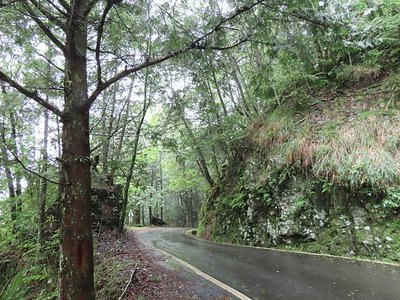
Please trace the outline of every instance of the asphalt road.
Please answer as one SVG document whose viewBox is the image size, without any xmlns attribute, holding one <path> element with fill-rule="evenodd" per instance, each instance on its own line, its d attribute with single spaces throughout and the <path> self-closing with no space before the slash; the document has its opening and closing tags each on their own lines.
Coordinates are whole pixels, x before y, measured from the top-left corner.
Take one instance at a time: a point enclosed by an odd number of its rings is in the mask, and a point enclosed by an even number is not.
<svg viewBox="0 0 400 300">
<path fill-rule="evenodd" d="M 370 299 L 383 300 L 400 300 L 400 267 L 381 264 L 328 257 L 252 248 L 225 245 L 201 241 L 185 235 L 182 228 L 159 228 L 137 232 L 137 236 L 144 242 L 163 250 L 185 261 L 222 282 L 234 288 L 252 299 L 305 299 L 310 300 L 325 299 L 355 299 L 366 300 Z"/>
</svg>

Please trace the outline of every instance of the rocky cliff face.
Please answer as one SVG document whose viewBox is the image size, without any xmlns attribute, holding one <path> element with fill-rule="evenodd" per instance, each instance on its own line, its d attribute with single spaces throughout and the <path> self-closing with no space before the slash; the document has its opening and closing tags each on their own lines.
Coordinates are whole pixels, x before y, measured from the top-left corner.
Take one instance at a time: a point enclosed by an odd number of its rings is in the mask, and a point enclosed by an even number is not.
<svg viewBox="0 0 400 300">
<path fill-rule="evenodd" d="M 400 228 L 400 223 L 391 217 L 381 215 L 374 209 L 374 205 L 380 201 L 382 195 L 365 195 L 361 191 L 353 192 L 341 187 L 328 189 L 318 179 L 307 177 L 294 169 L 276 173 L 268 177 L 268 166 L 256 160 L 255 156 L 251 156 L 237 171 L 238 181 L 227 189 L 222 186 L 217 187 L 215 192 L 208 200 L 208 210 L 204 210 L 200 227 L 200 234 L 212 240 L 257 246 L 289 248 L 317 252 L 345 255 L 387 258 L 396 261 L 400 260 L 398 249 L 400 239 L 396 228 Z"/>
<path fill-rule="evenodd" d="M 399 219 L 400 197 L 396 175 L 399 170 L 396 163 L 398 151 L 388 147 L 389 134 L 383 141 L 382 135 L 376 135 L 376 132 L 385 132 L 393 120 L 385 116 L 379 123 L 375 116 L 371 119 L 354 119 L 332 130 L 332 121 L 320 121 L 317 130 L 305 132 L 310 136 L 305 137 L 304 129 L 295 126 L 288 128 L 289 117 L 283 123 L 280 119 L 271 125 L 255 124 L 246 138 L 238 144 L 231 164 L 224 170 L 225 174 L 213 191 L 203 207 L 199 231 L 203 237 L 218 241 L 260 246 L 285 248 L 333 254 L 385 259 L 392 261 L 400 261 L 400 223 Z M 370 126 L 372 120 L 377 124 L 375 133 L 371 131 L 358 135 L 352 131 L 356 126 Z M 328 139 L 324 135 L 329 128 L 328 134 L 332 136 Z"/>
</svg>

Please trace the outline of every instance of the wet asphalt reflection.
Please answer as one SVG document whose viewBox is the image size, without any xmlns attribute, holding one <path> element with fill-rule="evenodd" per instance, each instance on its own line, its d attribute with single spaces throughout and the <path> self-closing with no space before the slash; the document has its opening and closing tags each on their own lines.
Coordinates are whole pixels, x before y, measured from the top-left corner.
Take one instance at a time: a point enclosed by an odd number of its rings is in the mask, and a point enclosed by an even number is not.
<svg viewBox="0 0 400 300">
<path fill-rule="evenodd" d="M 239 247 L 205 242 L 186 236 L 182 228 L 161 228 L 137 232 L 137 236 L 144 242 L 161 249 L 185 261 L 253 299 L 322 299 L 326 300 L 330 299 L 391 300 L 400 300 L 400 267 L 373 263 L 336 258 L 251 248 Z"/>
</svg>

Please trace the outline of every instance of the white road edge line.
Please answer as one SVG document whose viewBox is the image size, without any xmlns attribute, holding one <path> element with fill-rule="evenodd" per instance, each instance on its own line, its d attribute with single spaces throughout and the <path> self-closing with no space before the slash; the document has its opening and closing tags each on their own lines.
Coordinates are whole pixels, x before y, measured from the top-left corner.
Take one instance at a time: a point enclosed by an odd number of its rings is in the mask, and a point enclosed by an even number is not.
<svg viewBox="0 0 400 300">
<path fill-rule="evenodd" d="M 170 257 L 175 260 L 182 265 L 187 268 L 194 272 L 196 274 L 202 277 L 216 285 L 222 289 L 225 290 L 241 300 L 253 300 L 240 292 L 224 283 L 204 272 L 191 265 L 168 252 L 159 248 L 153 247 L 158 251 L 159 251 L 165 255 Z"/>
</svg>

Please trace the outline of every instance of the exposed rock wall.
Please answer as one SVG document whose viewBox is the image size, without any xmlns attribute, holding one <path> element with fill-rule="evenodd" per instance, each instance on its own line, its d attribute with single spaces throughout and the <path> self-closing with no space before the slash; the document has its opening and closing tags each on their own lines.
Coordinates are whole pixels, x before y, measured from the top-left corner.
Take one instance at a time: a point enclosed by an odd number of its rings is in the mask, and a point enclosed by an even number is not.
<svg viewBox="0 0 400 300">
<path fill-rule="evenodd" d="M 352 191 L 342 186 L 334 186 L 317 178 L 308 175 L 301 169 L 283 164 L 273 164 L 260 153 L 250 151 L 251 145 L 248 145 L 247 150 L 226 169 L 224 178 L 214 189 L 203 208 L 199 232 L 202 236 L 213 240 L 268 247 L 275 246 L 301 246 L 301 250 L 306 250 L 344 255 L 379 256 L 387 257 L 392 260 L 400 260 L 400 254 L 395 250 L 400 244 L 399 234 L 389 232 L 386 227 L 381 225 L 392 221 L 379 215 L 374 208 L 384 195 L 378 194 L 369 194 L 364 191 Z"/>
</svg>

